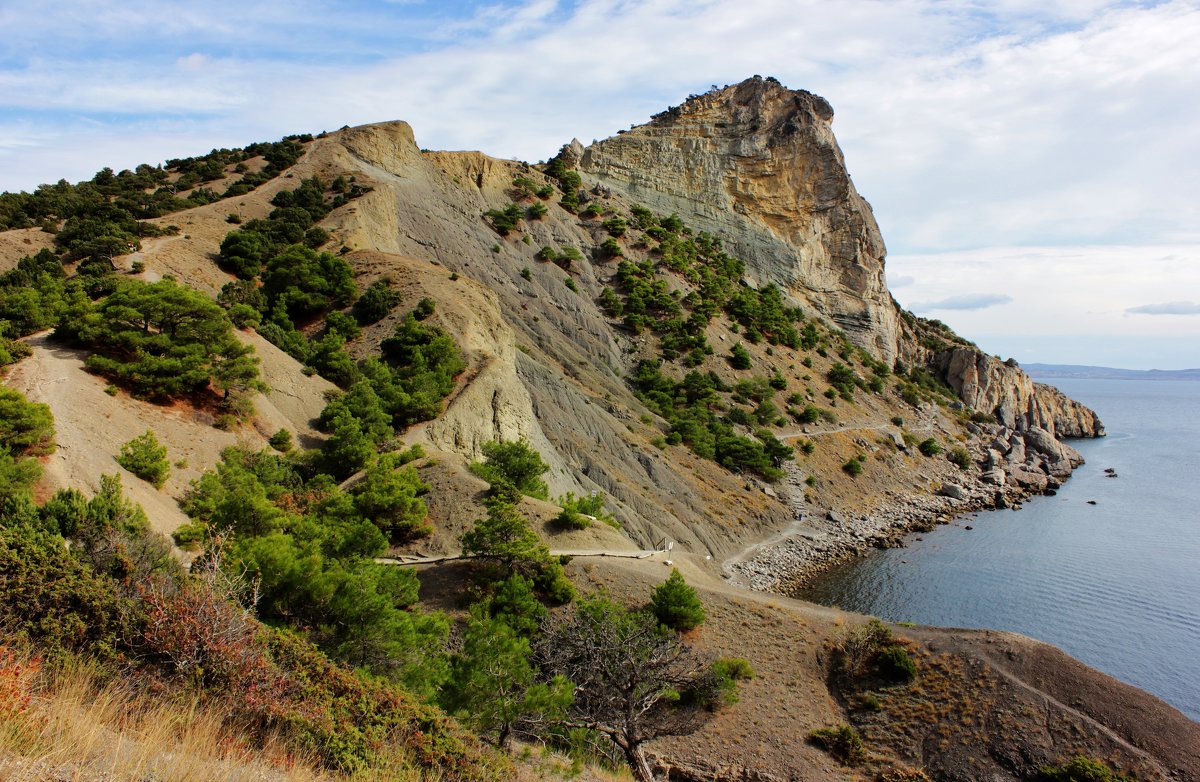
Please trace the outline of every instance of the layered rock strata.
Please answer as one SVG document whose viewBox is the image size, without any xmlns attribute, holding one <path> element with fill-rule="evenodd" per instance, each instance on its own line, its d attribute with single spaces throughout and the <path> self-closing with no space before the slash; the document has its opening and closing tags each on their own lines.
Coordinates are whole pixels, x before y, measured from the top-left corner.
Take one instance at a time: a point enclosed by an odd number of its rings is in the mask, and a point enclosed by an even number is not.
<svg viewBox="0 0 1200 782">
<path fill-rule="evenodd" d="M 745 262 L 748 281 L 755 284 L 775 283 L 843 328 L 854 340 L 889 363 L 897 357 L 898 315 L 884 278 L 885 247 L 870 206 L 855 190 L 832 130 L 833 110 L 825 99 L 808 92 L 789 90 L 774 80 L 755 77 L 737 85 L 692 98 L 628 132 L 593 144 L 581 153 L 579 168 L 594 180 L 658 212 L 680 214 L 688 224 L 722 237 L 731 251 Z"/>
</svg>

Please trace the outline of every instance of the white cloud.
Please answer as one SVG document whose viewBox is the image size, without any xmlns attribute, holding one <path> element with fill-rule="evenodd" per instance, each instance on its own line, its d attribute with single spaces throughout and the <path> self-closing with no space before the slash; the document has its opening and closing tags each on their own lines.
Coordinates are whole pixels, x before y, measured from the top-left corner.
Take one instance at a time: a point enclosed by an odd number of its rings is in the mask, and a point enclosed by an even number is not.
<svg viewBox="0 0 1200 782">
<path fill-rule="evenodd" d="M 943 319 L 959 333 L 975 341 L 987 352 L 999 352 L 1019 359 L 1148 368 L 1155 365 L 1163 368 L 1200 366 L 1200 318 L 1129 317 L 1126 312 L 1146 302 L 1176 301 L 1179 291 L 1200 291 L 1200 244 L 1151 246 L 1105 246 L 988 248 L 970 251 L 915 255 L 897 255 L 888 259 L 889 273 L 915 276 L 916 284 L 894 292 L 902 306 L 918 307 L 914 302 L 939 301 L 984 290 L 1013 292 L 1013 301 L 1002 308 L 958 311 Z M 1037 356 L 1023 352 L 1037 344 Z"/>
<path fill-rule="evenodd" d="M 1126 314 L 1167 315 L 1200 315 L 1200 303 L 1188 301 L 1173 301 L 1162 303 L 1142 305 L 1126 309 Z"/>
<path fill-rule="evenodd" d="M 888 276 L 903 300 L 945 304 L 982 290 L 1012 293 L 1006 306 L 956 310 L 952 324 L 968 333 L 1030 340 L 1066 329 L 1088 335 L 1168 341 L 1188 332 L 1200 319 L 1126 317 L 1126 311 L 1149 302 L 1175 302 L 1181 290 L 1200 290 L 1200 228 L 1194 218 L 1200 187 L 1200 7 L 1191 0 L 1148 3 L 1089 0 L 1040 1 L 828 0 L 529 0 L 479 5 L 473 16 L 450 16 L 461 5 L 430 3 L 340 4 L 319 0 L 280 3 L 76 0 L 50 4 L 18 1 L 0 5 L 0 29 L 23 31 L 0 45 L 0 189 L 87 176 L 105 164 L 119 168 L 299 132 L 393 119 L 409 120 L 422 147 L 482 150 L 500 157 L 543 160 L 570 138 L 603 138 L 695 93 L 758 73 L 824 95 L 838 111 L 834 124 L 859 190 L 872 202 L 893 256 Z"/>
<path fill-rule="evenodd" d="M 1013 301 L 1012 297 L 1004 294 L 990 293 L 967 293 L 952 295 L 937 301 L 912 303 L 911 308 L 915 313 L 921 313 L 942 310 L 965 311 L 972 311 L 984 309 L 1009 303 Z"/>
</svg>

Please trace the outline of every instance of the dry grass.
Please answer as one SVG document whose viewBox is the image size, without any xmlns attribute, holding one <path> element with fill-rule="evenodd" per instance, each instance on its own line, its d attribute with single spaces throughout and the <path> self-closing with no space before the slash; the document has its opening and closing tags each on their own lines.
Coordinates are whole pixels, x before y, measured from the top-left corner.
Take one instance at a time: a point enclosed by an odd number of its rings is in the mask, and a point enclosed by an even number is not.
<svg viewBox="0 0 1200 782">
<path fill-rule="evenodd" d="M 0 779 L 13 782 L 40 780 L 134 782 L 152 779 L 162 782 L 232 782 L 274 780 L 322 780 L 333 779 L 273 741 L 261 747 L 251 747 L 232 730 L 218 709 L 191 702 L 166 702 L 135 691 L 120 682 L 103 684 L 84 666 L 50 676 L 41 670 L 37 658 L 0 648 Z"/>
</svg>

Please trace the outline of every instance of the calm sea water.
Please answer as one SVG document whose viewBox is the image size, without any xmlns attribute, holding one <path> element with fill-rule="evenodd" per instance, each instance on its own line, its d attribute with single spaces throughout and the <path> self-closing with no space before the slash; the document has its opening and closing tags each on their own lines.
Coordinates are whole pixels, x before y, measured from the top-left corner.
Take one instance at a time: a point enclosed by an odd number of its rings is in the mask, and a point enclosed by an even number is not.
<svg viewBox="0 0 1200 782">
<path fill-rule="evenodd" d="M 1200 722 L 1200 382 L 1058 379 L 1049 382 L 1097 410 L 1109 433 L 1107 438 L 1071 442 L 1088 460 L 1054 497 L 1033 498 L 1019 511 L 989 511 L 908 539 L 908 548 L 879 551 L 832 572 L 798 597 L 899 621 L 948 626 L 1013 630 L 1053 644 L 1092 666 L 1153 693 Z M 1115 468 L 1118 478 L 1106 478 L 1104 468 Z"/>
</svg>

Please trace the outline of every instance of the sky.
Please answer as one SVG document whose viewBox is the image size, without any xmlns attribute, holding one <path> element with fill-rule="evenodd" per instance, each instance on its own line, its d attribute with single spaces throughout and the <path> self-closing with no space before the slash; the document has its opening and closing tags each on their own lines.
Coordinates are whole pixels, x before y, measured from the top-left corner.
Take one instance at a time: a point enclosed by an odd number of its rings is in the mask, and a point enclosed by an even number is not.
<svg viewBox="0 0 1200 782">
<path fill-rule="evenodd" d="M 116 170 L 292 134 L 395 119 L 408 120 L 423 148 L 481 150 L 498 157 L 543 161 L 574 136 L 586 144 L 641 122 L 692 94 L 759 74 L 825 96 L 835 108 L 834 127 L 857 189 L 871 202 L 888 246 L 888 280 L 897 301 L 921 315 L 944 321 L 989 352 L 1021 361 L 1170 369 L 1200 367 L 1200 45 L 1200 1 L 1110 2 L 1095 0 L 531 0 L 496 2 L 437 0 L 295 0 L 289 2 L 138 0 L 0 1 L 0 190 L 32 189 L 42 182 L 85 179 L 106 165 Z"/>
</svg>

